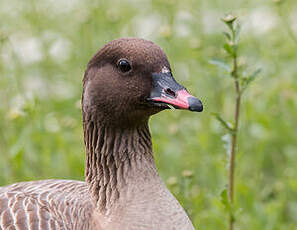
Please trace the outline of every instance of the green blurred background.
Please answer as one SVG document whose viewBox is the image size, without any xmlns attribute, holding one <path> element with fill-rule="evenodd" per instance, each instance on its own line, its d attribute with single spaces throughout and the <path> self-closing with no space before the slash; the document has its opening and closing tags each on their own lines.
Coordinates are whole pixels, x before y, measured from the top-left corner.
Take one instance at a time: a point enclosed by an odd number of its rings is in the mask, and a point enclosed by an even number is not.
<svg viewBox="0 0 297 230">
<path fill-rule="evenodd" d="M 236 229 L 266 230 L 271 229 L 297 229 L 297 43 L 289 36 L 287 24 L 297 36 L 297 0 L 283 1 L 282 5 L 270 0 L 170 0 L 166 1 L 156 0 L 147 1 L 125 0 L 98 1 L 93 0 L 0 0 L 0 186 L 18 181 L 51 178 L 83 179 L 85 157 L 82 134 L 80 102 L 83 75 L 87 62 L 103 44 L 118 37 L 137 36 L 154 41 L 164 49 L 168 56 L 176 79 L 186 86 L 191 92 L 202 99 L 205 109 L 203 113 L 193 113 L 182 111 L 165 111 L 152 118 L 150 123 L 153 139 L 155 156 L 160 173 L 170 188 L 190 214 L 196 229 L 226 229 L 228 216 L 220 200 L 220 193 L 226 187 L 228 158 L 225 148 L 226 132 L 210 113 L 215 112 L 232 121 L 234 102 L 233 82 L 225 73 L 209 63 L 212 58 L 225 58 L 223 32 L 226 28 L 219 18 L 230 12 L 239 17 L 242 27 L 239 62 L 247 71 L 261 67 L 260 78 L 253 83 L 243 99 L 236 173 L 235 200 L 237 211 Z M 281 8 L 283 18 L 278 14 Z"/>
</svg>

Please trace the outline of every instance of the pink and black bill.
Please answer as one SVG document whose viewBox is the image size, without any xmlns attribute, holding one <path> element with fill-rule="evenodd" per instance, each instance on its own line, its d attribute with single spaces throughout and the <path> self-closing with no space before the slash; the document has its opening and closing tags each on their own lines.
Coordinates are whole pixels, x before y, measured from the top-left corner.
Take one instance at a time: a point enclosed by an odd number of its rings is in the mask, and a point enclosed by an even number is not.
<svg viewBox="0 0 297 230">
<path fill-rule="evenodd" d="M 203 106 L 201 101 L 197 98 L 188 93 L 185 87 L 176 82 L 170 71 L 165 73 L 155 73 L 152 75 L 153 81 L 153 87 L 150 96 L 147 100 L 153 105 L 166 109 L 168 109 L 170 105 L 177 109 L 184 109 L 192 111 L 201 112 L 203 111 Z"/>
</svg>

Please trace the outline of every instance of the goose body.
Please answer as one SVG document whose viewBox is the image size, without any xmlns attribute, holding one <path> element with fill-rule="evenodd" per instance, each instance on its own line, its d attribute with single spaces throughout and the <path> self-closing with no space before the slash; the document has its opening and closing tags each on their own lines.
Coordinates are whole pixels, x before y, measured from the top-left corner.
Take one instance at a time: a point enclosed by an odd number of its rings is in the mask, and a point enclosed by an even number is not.
<svg viewBox="0 0 297 230">
<path fill-rule="evenodd" d="M 84 78 L 84 86 L 82 102 L 84 137 L 86 152 L 85 182 L 66 180 L 48 180 L 18 183 L 4 187 L 0 187 L 0 230 L 25 229 L 39 230 L 53 229 L 86 230 L 169 230 L 173 229 L 184 230 L 190 230 L 194 229 L 193 225 L 185 212 L 178 202 L 165 186 L 157 172 L 153 156 L 151 138 L 148 126 L 148 120 L 150 116 L 164 109 L 168 108 L 168 104 L 177 108 L 195 111 L 202 111 L 202 105 L 200 101 L 188 93 L 185 88 L 177 83 L 172 76 L 169 63 L 166 56 L 160 47 L 151 42 L 142 39 L 128 38 L 115 40 L 102 47 L 89 63 Z"/>
<path fill-rule="evenodd" d="M 23 182 L 4 187 L 0 189 L 0 204 L 1 210 L 0 229 L 18 229 L 22 230 L 37 229 L 47 230 L 56 229 L 81 230 L 102 229 L 106 230 L 121 229 L 133 229 L 137 230 L 148 229 L 171 229 L 167 227 L 172 225 L 177 229 L 193 229 L 193 228 L 188 218 L 180 219 L 179 215 L 184 213 L 183 209 L 175 199 L 168 191 L 164 192 L 162 188 L 151 197 L 150 193 L 142 194 L 136 199 L 131 199 L 130 205 L 124 204 L 126 212 L 134 218 L 124 216 L 120 213 L 112 215 L 110 222 L 96 213 L 95 205 L 90 197 L 87 184 L 81 181 L 65 180 L 41 180 L 43 181 Z"/>
</svg>

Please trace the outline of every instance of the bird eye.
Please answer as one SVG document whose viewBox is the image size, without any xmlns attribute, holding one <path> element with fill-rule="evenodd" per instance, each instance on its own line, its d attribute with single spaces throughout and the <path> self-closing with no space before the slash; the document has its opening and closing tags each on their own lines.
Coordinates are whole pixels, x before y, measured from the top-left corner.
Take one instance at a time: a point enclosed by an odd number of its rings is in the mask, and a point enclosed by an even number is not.
<svg viewBox="0 0 297 230">
<path fill-rule="evenodd" d="M 118 68 L 119 68 L 121 72 L 127 72 L 131 70 L 131 66 L 129 62 L 127 60 L 123 59 L 119 61 L 118 64 Z"/>
</svg>

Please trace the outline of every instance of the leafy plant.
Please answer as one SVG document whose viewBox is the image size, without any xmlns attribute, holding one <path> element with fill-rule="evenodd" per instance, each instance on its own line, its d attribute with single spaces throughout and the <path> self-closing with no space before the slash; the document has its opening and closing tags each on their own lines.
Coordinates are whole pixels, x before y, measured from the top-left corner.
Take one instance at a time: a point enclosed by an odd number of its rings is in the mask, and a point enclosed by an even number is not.
<svg viewBox="0 0 297 230">
<path fill-rule="evenodd" d="M 229 75 L 233 80 L 235 88 L 235 94 L 234 119 L 232 123 L 226 121 L 217 113 L 212 113 L 219 122 L 226 130 L 231 137 L 231 141 L 228 137 L 223 136 L 223 140 L 228 143 L 226 145 L 227 152 L 229 156 L 229 166 L 228 164 L 229 176 L 228 189 L 224 189 L 221 194 L 221 201 L 229 215 L 229 229 L 233 230 L 235 221 L 234 198 L 235 171 L 236 157 L 238 150 L 237 146 L 237 142 L 239 130 L 240 114 L 240 110 L 242 102 L 242 96 L 246 89 L 247 89 L 251 82 L 255 80 L 261 70 L 258 69 L 248 75 L 245 74 L 240 70 L 238 62 L 238 50 L 240 30 L 240 25 L 237 20 L 237 18 L 230 14 L 225 17 L 221 20 L 228 26 L 228 32 L 223 32 L 226 38 L 226 42 L 223 47 L 228 55 L 228 60 L 231 59 L 231 64 L 222 60 L 217 59 L 213 59 L 209 62 L 227 71 Z"/>
</svg>

